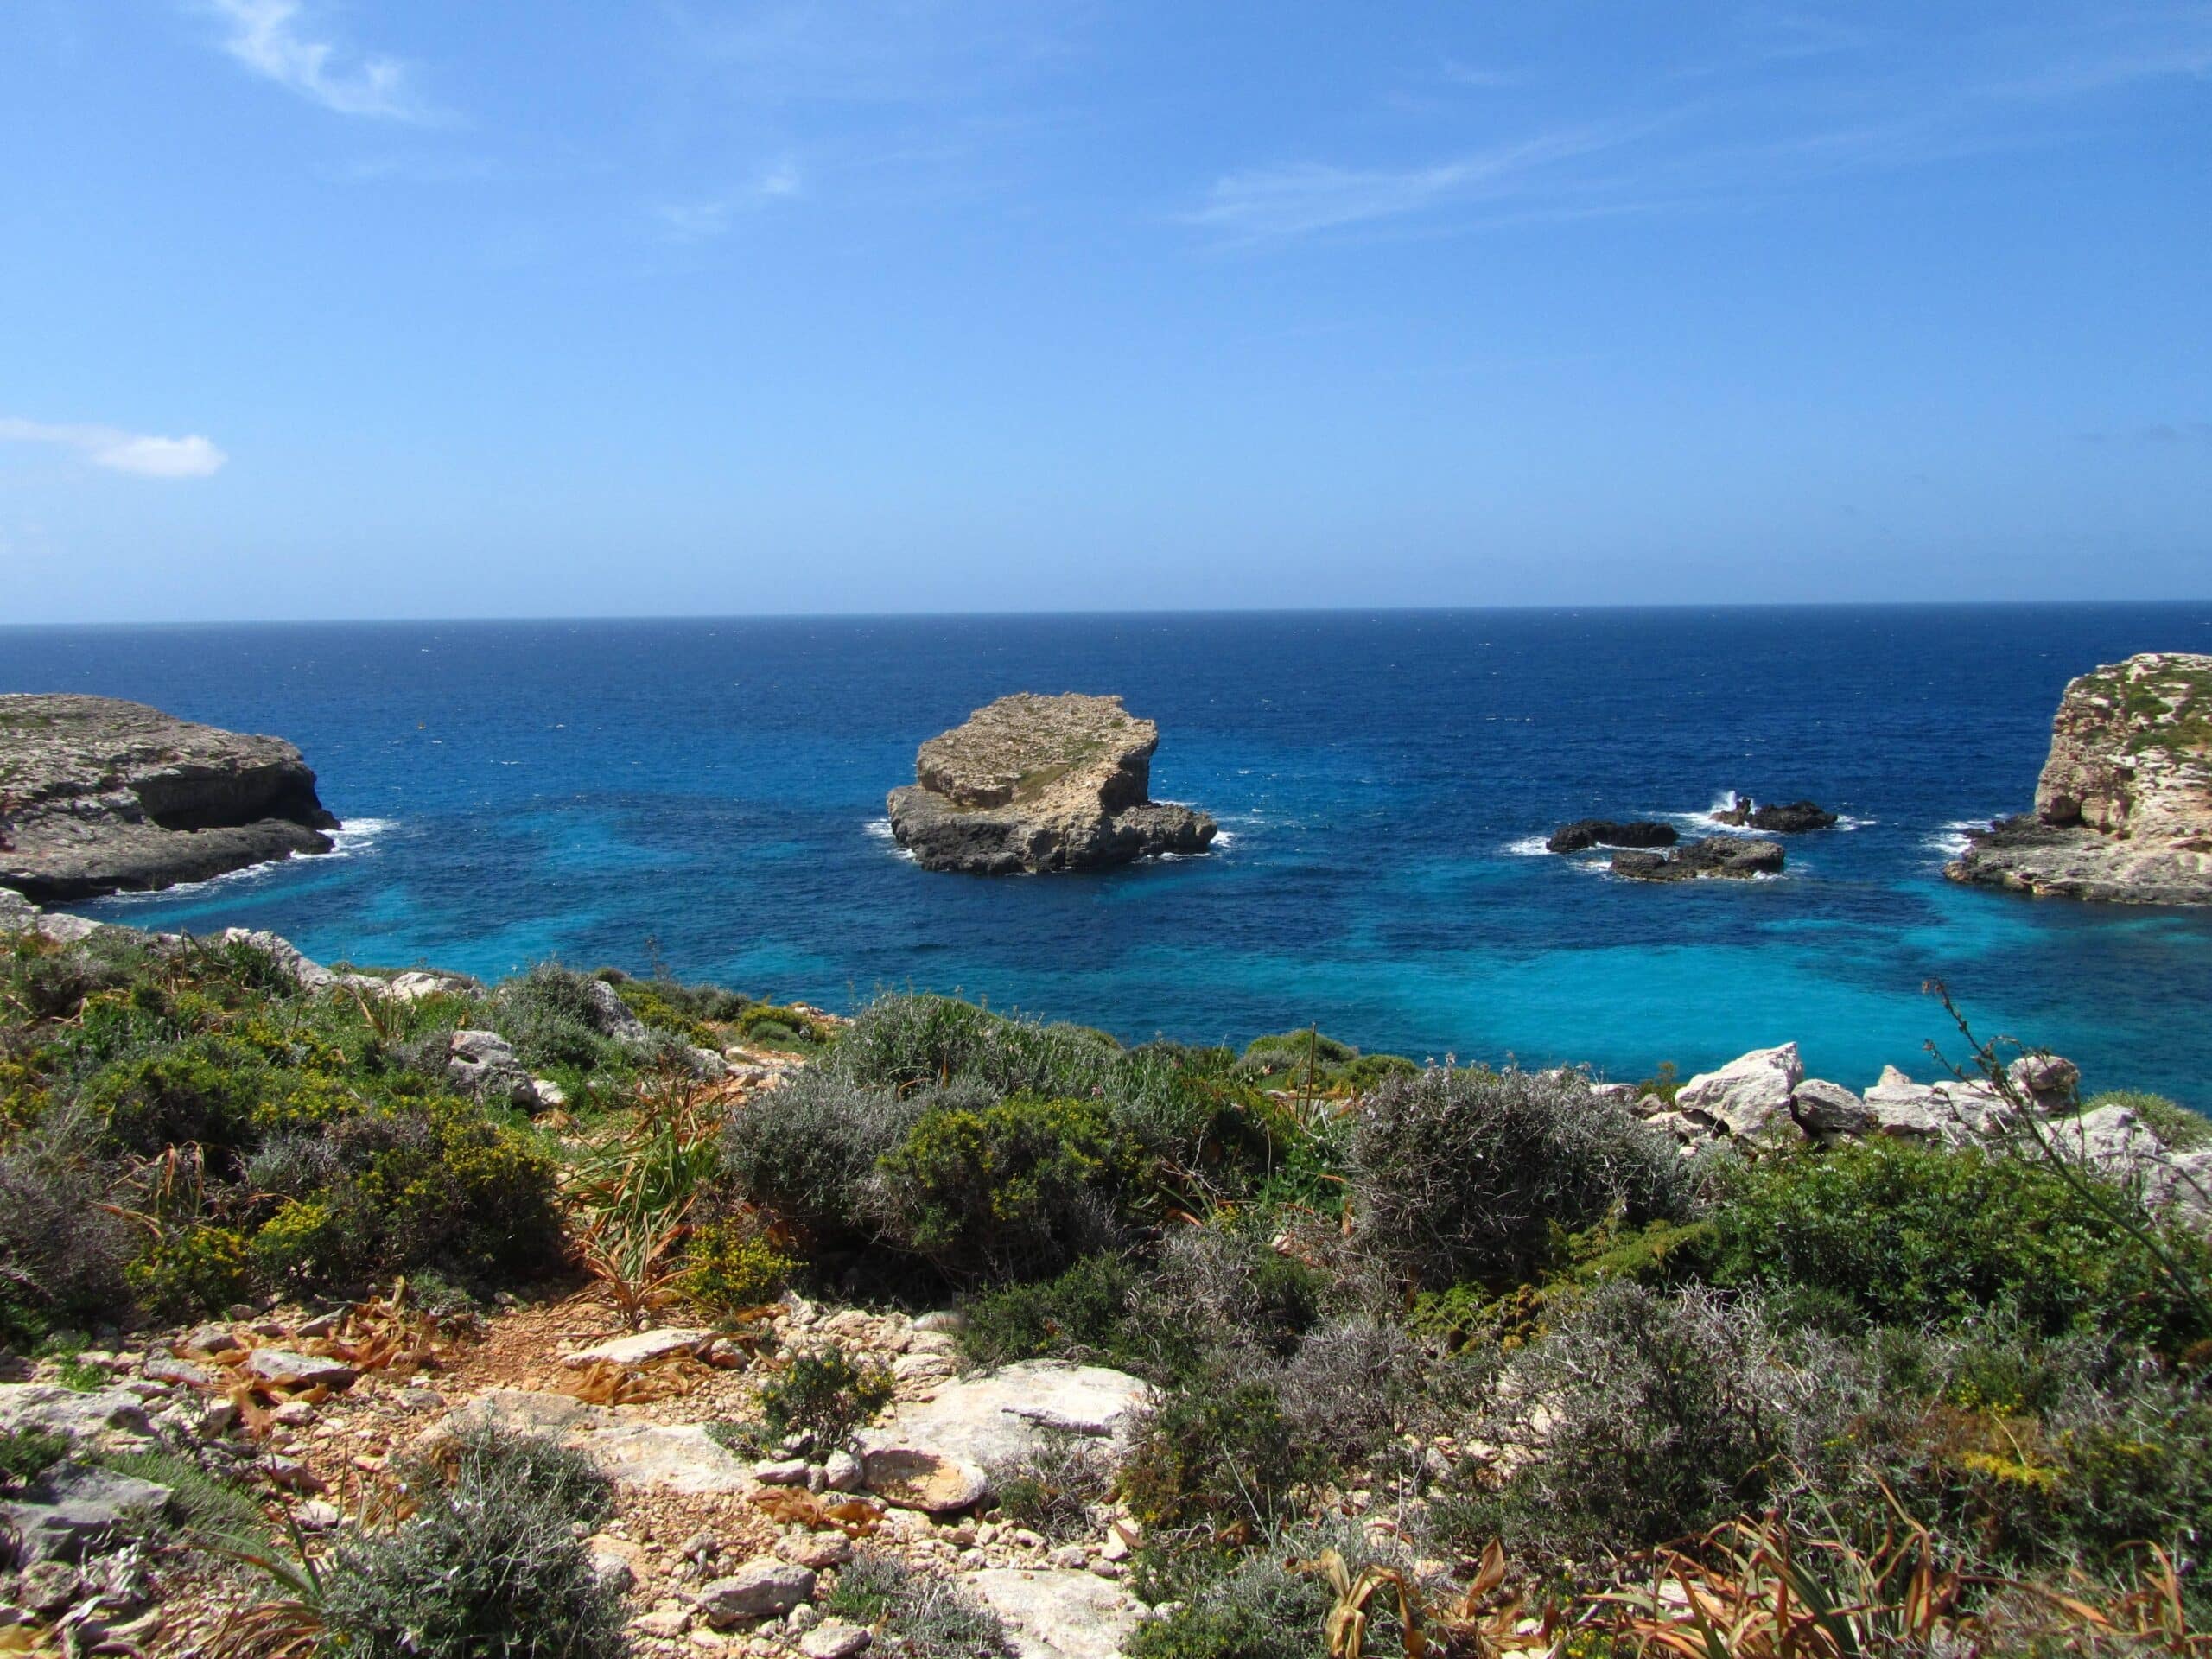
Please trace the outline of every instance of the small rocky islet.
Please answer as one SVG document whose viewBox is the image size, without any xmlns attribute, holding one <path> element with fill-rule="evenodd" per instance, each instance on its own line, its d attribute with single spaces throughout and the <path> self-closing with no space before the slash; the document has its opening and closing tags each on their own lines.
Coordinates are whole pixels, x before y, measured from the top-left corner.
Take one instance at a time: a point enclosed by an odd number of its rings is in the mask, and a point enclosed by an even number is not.
<svg viewBox="0 0 2212 1659">
<path fill-rule="evenodd" d="M 964 723 L 924 742 L 918 752 L 915 784 L 892 790 L 887 802 L 893 836 L 926 869 L 990 874 L 1092 869 L 1171 854 L 1190 855 L 1206 851 L 1219 830 L 1212 817 L 1184 805 L 1150 800 L 1150 762 L 1160 741 L 1157 723 L 1129 715 L 1119 696 L 1017 693 L 975 710 Z"/>
</svg>

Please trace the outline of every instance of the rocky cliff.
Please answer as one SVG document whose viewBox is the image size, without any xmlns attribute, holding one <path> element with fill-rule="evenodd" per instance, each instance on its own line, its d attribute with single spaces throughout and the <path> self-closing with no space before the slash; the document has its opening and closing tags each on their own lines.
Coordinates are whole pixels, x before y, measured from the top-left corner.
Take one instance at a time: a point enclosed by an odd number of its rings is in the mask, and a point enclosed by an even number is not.
<svg viewBox="0 0 2212 1659">
<path fill-rule="evenodd" d="M 1001 698 L 971 715 L 967 722 L 922 744 L 917 757 L 916 784 L 891 791 L 887 804 L 893 836 L 926 868 L 987 874 L 1096 868 L 1160 854 L 1203 852 L 1217 832 L 1212 817 L 1183 806 L 1149 800 L 1149 766 L 1159 741 L 1156 723 L 1128 715 L 1118 696 L 1022 694 Z"/>
<path fill-rule="evenodd" d="M 0 695 L 0 885 L 40 899 L 76 899 L 125 890 L 152 890 L 296 854 L 326 852 L 337 822 L 316 798 L 315 776 L 295 746 L 276 738 L 240 734 L 175 718 L 140 703 L 78 695 Z"/>
<path fill-rule="evenodd" d="M 2051 747 L 2037 786 L 2033 813 L 2000 821 L 1945 868 L 1951 879 L 2038 894 L 2121 902 L 2212 904 L 2212 655 L 2142 653 L 2076 678 L 2067 686 L 2054 721 Z"/>
</svg>

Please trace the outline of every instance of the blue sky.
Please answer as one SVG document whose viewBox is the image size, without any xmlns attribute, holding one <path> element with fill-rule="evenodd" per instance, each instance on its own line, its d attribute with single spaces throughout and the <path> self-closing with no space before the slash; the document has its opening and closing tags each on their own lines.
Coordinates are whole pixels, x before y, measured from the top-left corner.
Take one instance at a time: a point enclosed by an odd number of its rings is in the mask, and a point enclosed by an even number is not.
<svg viewBox="0 0 2212 1659">
<path fill-rule="evenodd" d="M 2180 596 L 2212 595 L 2212 3 L 1714 5 L 911 0 L 849 6 L 726 0 L 0 0 L 0 620 Z"/>
</svg>

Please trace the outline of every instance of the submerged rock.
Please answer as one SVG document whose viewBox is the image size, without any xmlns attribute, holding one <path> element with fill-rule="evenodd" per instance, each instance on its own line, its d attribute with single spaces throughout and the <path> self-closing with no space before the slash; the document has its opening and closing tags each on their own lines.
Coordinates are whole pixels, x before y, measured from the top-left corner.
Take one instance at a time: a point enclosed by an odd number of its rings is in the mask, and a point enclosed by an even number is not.
<svg viewBox="0 0 2212 1659">
<path fill-rule="evenodd" d="M 1584 819 L 1563 826 L 1546 842 L 1548 850 L 1555 854 L 1575 853 L 1599 846 L 1635 849 L 1669 848 L 1676 843 L 1679 832 L 1670 824 L 1654 821 L 1615 821 Z"/>
<path fill-rule="evenodd" d="M 965 723 L 922 744 L 917 757 L 917 783 L 892 791 L 887 802 L 893 836 L 926 868 L 983 874 L 1052 871 L 1102 867 L 1162 854 L 1204 852 L 1218 830 L 1211 817 L 1181 805 L 1149 801 L 1149 764 L 1159 741 L 1156 724 L 1128 715 L 1118 696 L 1023 694 L 1001 698 L 975 712 Z"/>
<path fill-rule="evenodd" d="M 275 737 L 246 735 L 180 720 L 141 704 L 92 696 L 0 695 L 0 884 L 39 900 L 85 899 L 120 891 L 154 890 L 292 855 L 328 852 L 337 820 L 319 802 L 314 774 L 296 747 Z"/>
<path fill-rule="evenodd" d="M 1615 852 L 1610 867 L 1615 875 L 1650 881 L 1680 881 L 1711 878 L 1746 880 L 1782 872 L 1786 858 L 1781 847 L 1765 841 L 1724 836 L 1695 840 L 1669 854 L 1630 850 Z"/>
<path fill-rule="evenodd" d="M 1999 821 L 1944 869 L 1952 880 L 2033 894 L 2118 902 L 2212 904 L 2212 655 L 2152 652 L 2082 675 L 2067 685 L 2054 720 L 2052 741 L 2031 814 Z"/>
</svg>

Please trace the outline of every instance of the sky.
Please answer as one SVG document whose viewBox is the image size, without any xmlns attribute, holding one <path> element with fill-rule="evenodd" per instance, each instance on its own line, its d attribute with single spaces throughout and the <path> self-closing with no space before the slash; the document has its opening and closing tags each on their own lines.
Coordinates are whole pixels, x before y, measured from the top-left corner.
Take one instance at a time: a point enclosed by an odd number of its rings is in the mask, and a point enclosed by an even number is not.
<svg viewBox="0 0 2212 1659">
<path fill-rule="evenodd" d="M 2212 597 L 2212 2 L 1784 4 L 1103 0 L 0 0 L 0 622 L 1400 606 Z"/>
</svg>

